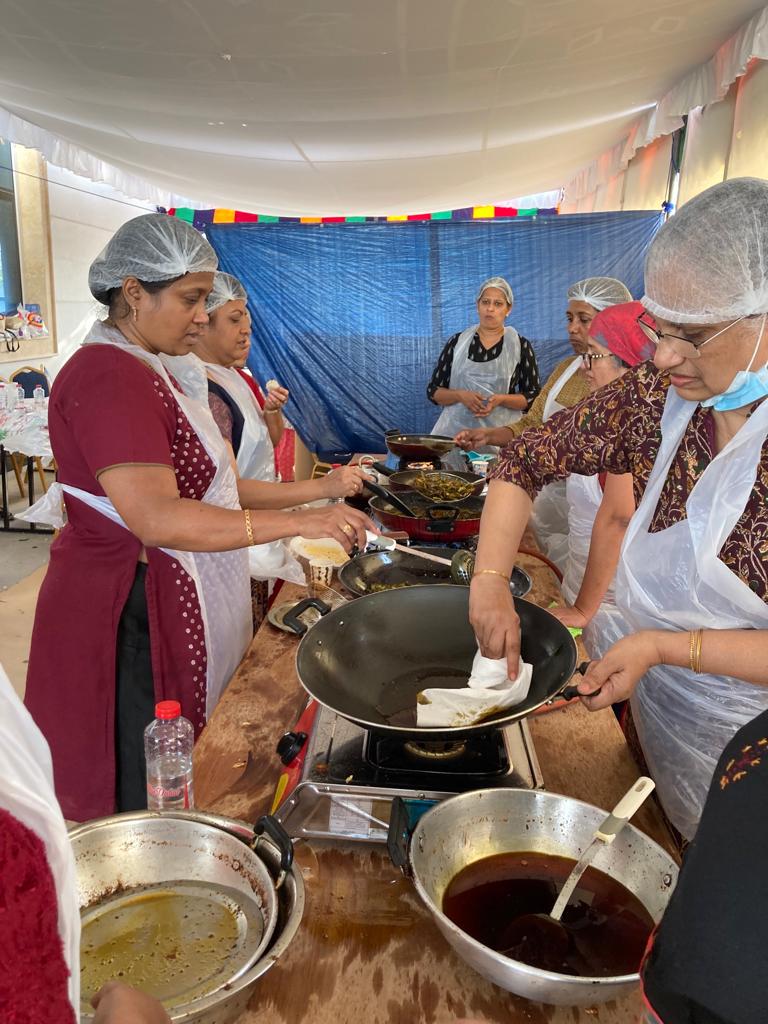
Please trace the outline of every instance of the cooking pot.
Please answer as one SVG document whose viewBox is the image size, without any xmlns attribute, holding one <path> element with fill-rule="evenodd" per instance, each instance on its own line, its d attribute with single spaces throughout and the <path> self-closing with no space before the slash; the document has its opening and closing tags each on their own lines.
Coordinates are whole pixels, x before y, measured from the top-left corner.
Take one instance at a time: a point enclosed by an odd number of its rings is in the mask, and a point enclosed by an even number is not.
<svg viewBox="0 0 768 1024">
<path fill-rule="evenodd" d="M 483 498 L 470 497 L 460 505 L 452 503 L 434 503 L 412 492 L 407 502 L 413 513 L 409 516 L 398 510 L 384 497 L 372 497 L 369 502 L 369 514 L 381 523 L 387 530 L 406 533 L 410 539 L 420 541 L 440 541 L 447 543 L 467 540 L 479 534 L 483 503 Z"/>
<path fill-rule="evenodd" d="M 394 455 L 402 459 L 429 461 L 444 455 L 453 450 L 457 446 L 452 438 L 445 435 L 417 434 L 407 434 L 396 431 L 386 431 L 385 440 L 388 450 Z"/>
<path fill-rule="evenodd" d="M 363 596 L 327 613 L 302 639 L 297 652 L 297 676 L 311 697 L 337 714 L 366 729 L 377 731 L 402 739 L 429 741 L 453 740 L 498 729 L 523 718 L 560 695 L 573 696 L 566 686 L 576 670 L 577 655 L 575 643 L 568 629 L 549 612 L 525 600 L 515 598 L 515 608 L 520 620 L 522 658 L 534 667 L 527 698 L 519 704 L 473 724 L 454 727 L 428 728 L 395 724 L 392 717 L 399 709 L 416 708 L 418 692 L 431 686 L 465 687 L 478 646 L 469 619 L 469 587 L 446 584 L 438 586 L 415 586 Z"/>
<path fill-rule="evenodd" d="M 160 890 L 192 892 L 214 902 L 229 901 L 237 911 L 237 936 L 231 948 L 224 948 L 216 964 L 199 957 L 186 974 L 174 949 L 168 976 L 173 993 L 164 993 L 164 1002 L 174 1024 L 228 1024 L 244 1011 L 256 982 L 283 953 L 296 934 L 304 910 L 304 887 L 300 872 L 292 867 L 292 843 L 274 818 L 261 818 L 254 829 L 242 822 L 200 812 L 154 812 L 142 811 L 99 819 L 75 827 L 69 832 L 76 860 L 81 918 L 103 931 L 112 913 L 130 912 L 130 904 L 150 898 Z M 88 1003 L 91 993 L 83 991 L 80 1024 L 93 1020 L 94 1012 Z M 160 948 L 152 953 L 159 958 L 165 952 Z M 248 944 L 251 931 L 255 940 L 252 947 Z M 250 963 L 242 963 L 244 950 Z M 117 956 L 113 973 L 118 976 Z M 108 920 L 104 926 L 98 915 Z"/>
<path fill-rule="evenodd" d="M 440 802 L 420 818 L 412 830 L 393 812 L 389 840 L 391 857 L 412 879 L 416 890 L 445 938 L 465 962 L 497 986 L 533 1001 L 570 1006 L 587 1005 L 619 998 L 631 992 L 639 982 L 638 973 L 612 977 L 588 978 L 570 976 L 534 968 L 488 948 L 464 932 L 442 912 L 443 897 L 452 878 L 468 864 L 495 854 L 527 851 L 578 859 L 607 813 L 582 801 L 553 793 L 519 789 L 488 789 L 464 793 Z M 672 857 L 642 832 L 629 823 L 613 843 L 598 851 L 593 866 L 620 882 L 638 898 L 656 923 L 661 919 L 679 871 Z"/>
<path fill-rule="evenodd" d="M 399 587 L 421 585 L 443 585 L 452 583 L 451 567 L 423 559 L 404 550 L 379 550 L 357 555 L 344 564 L 338 571 L 339 582 L 351 593 L 360 596 L 376 592 L 387 587 Z M 528 574 L 518 567 L 514 567 L 509 585 L 515 597 L 525 597 L 532 589 L 532 582 Z M 450 560 L 456 553 L 456 549 L 439 547 L 421 549 L 416 546 L 415 551 L 423 551 Z"/>
</svg>

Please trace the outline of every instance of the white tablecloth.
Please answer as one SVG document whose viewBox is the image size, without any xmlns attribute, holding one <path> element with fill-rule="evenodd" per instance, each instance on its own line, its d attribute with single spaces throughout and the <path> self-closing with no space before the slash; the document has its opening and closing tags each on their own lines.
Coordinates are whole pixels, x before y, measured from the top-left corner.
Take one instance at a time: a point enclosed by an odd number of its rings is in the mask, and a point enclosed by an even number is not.
<svg viewBox="0 0 768 1024">
<path fill-rule="evenodd" d="M 47 399 L 44 408 L 37 408 L 34 399 L 25 399 L 12 410 L 0 409 L 0 443 L 7 452 L 17 452 L 27 456 L 39 456 L 49 459 L 52 455 L 47 419 Z"/>
</svg>

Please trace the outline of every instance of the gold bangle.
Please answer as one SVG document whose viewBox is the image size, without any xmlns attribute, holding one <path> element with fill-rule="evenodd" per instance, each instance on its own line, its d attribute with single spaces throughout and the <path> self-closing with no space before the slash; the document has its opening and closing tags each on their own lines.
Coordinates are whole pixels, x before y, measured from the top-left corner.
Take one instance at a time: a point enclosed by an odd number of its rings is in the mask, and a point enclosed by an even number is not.
<svg viewBox="0 0 768 1024">
<path fill-rule="evenodd" d="M 700 628 L 699 630 L 689 632 L 689 661 L 691 671 L 697 674 L 701 674 L 701 659 L 703 632 Z"/>
<path fill-rule="evenodd" d="M 703 632 L 701 629 L 697 631 L 697 640 L 695 656 L 695 672 L 700 675 L 702 671 L 701 657 L 703 636 Z"/>
<path fill-rule="evenodd" d="M 254 546 L 255 542 L 254 537 L 251 520 L 250 509 L 245 509 L 244 511 L 248 542 L 248 546 Z"/>
<path fill-rule="evenodd" d="M 509 575 L 503 572 L 493 569 L 480 569 L 473 572 L 473 577 L 478 576 L 484 574 L 491 574 L 500 576 L 508 582 L 510 581 Z"/>
</svg>

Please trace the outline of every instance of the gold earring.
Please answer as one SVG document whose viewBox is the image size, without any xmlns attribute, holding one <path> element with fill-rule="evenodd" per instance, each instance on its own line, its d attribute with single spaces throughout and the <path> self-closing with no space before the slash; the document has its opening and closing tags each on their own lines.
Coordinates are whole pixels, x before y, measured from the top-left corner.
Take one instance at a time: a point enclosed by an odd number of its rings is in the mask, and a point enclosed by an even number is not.
<svg viewBox="0 0 768 1024">
<path fill-rule="evenodd" d="M 137 322 L 138 318 L 138 311 L 136 307 L 132 307 L 131 309 L 132 313 L 132 317 L 134 322 Z"/>
</svg>

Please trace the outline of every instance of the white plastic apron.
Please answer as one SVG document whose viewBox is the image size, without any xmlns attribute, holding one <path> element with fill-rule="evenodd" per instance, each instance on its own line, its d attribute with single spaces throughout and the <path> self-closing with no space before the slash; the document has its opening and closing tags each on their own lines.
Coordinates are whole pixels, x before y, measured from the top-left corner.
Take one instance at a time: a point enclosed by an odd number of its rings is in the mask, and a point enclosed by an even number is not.
<svg viewBox="0 0 768 1024">
<path fill-rule="evenodd" d="M 247 548 L 224 552 L 188 552 L 162 548 L 166 554 L 177 560 L 195 582 L 205 633 L 207 660 L 206 716 L 210 716 L 226 684 L 234 673 L 252 639 L 252 618 Z M 207 405 L 207 389 L 205 405 L 176 389 L 161 359 L 129 343 L 120 332 L 97 321 L 84 344 L 98 343 L 114 345 L 146 363 L 163 379 L 216 467 L 215 474 L 203 498 L 206 503 L 230 509 L 240 509 L 236 477 L 231 464 L 229 452 Z M 60 528 L 64 523 L 62 512 L 62 492 L 77 498 L 118 524 L 128 529 L 109 499 L 66 485 L 56 483 L 50 487 L 46 495 L 19 518 Z M 180 360 L 177 356 L 175 371 Z"/>
<path fill-rule="evenodd" d="M 496 359 L 483 363 L 474 362 L 468 358 L 469 347 L 480 326 L 476 325 L 461 332 L 454 349 L 449 387 L 453 390 L 469 390 L 480 393 L 484 397 L 508 392 L 510 380 L 520 360 L 521 344 L 517 330 L 508 326 L 504 328 L 502 351 Z M 458 402 L 444 408 L 432 430 L 432 434 L 439 434 L 453 437 L 459 431 L 466 429 L 500 427 L 516 421 L 523 415 L 522 410 L 512 410 L 499 406 L 485 417 L 476 417 L 462 403 Z"/>
<path fill-rule="evenodd" d="M 568 555 L 562 590 L 567 603 L 573 605 L 581 588 L 588 560 L 595 518 L 603 498 L 603 492 L 597 476 L 586 476 L 571 474 L 566 481 L 566 494 L 568 505 Z M 583 631 L 583 640 L 588 656 L 594 660 L 602 658 L 608 648 L 627 632 L 626 624 L 615 603 L 614 581 L 612 581 L 597 611 Z"/>
<path fill-rule="evenodd" d="M 274 482 L 274 451 L 270 437 L 251 390 L 236 370 L 230 370 L 202 360 L 196 355 L 162 356 L 164 364 L 182 386 L 185 394 L 194 396 L 208 408 L 208 378 L 210 377 L 225 390 L 243 414 L 243 435 L 237 459 L 238 473 L 244 479 Z M 283 541 L 271 541 L 265 544 L 254 544 L 248 550 L 248 564 L 253 580 L 282 580 L 301 585 L 305 583 L 304 572 Z"/>
<path fill-rule="evenodd" d="M 244 421 L 241 445 L 237 457 L 237 468 L 241 478 L 272 482 L 276 480 L 274 465 L 274 448 L 263 415 L 256 402 L 253 393 L 246 382 L 240 377 L 236 370 L 215 364 L 204 362 L 203 365 L 209 378 L 220 385 L 238 406 Z"/>
<path fill-rule="evenodd" d="M 717 557 L 740 517 L 752 491 L 768 427 L 768 402 L 763 402 L 738 433 L 706 468 L 687 499 L 687 519 L 652 535 L 648 529 L 672 461 L 697 405 L 683 400 L 670 387 L 661 424 L 662 441 L 645 493 L 626 533 L 616 581 L 616 601 L 629 630 L 768 629 L 768 606 Z M 738 728 L 768 708 L 768 688 L 729 677 L 693 673 L 688 669 L 655 665 L 641 680 L 631 700 L 634 720 L 647 762 L 667 815 L 685 837 L 693 837 L 717 759 Z"/>
<path fill-rule="evenodd" d="M 564 572 L 567 566 L 568 556 L 568 504 L 566 496 L 566 481 L 555 481 L 542 488 L 534 501 L 530 523 L 542 552 Z M 567 407 L 556 400 L 566 383 L 579 372 L 581 365 L 581 357 L 575 356 L 572 362 L 550 390 L 543 410 L 542 421 L 546 422 L 549 418 Z"/>
<path fill-rule="evenodd" d="M 0 806 L 37 835 L 44 844 L 47 859 L 55 886 L 58 905 L 58 925 L 65 961 L 69 969 L 68 995 L 78 1021 L 80 1013 L 80 921 L 76 867 L 64 820 L 54 791 L 52 762 L 49 747 L 29 713 L 16 695 L 4 670 L 0 666 Z"/>
<path fill-rule="evenodd" d="M 562 587 L 562 591 L 567 603 L 573 605 L 580 590 L 588 559 L 594 522 L 602 500 L 603 493 L 598 476 L 584 476 L 577 474 L 570 474 L 566 482 L 566 495 L 568 519 L 568 557 Z"/>
</svg>

